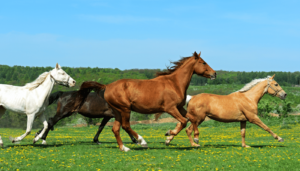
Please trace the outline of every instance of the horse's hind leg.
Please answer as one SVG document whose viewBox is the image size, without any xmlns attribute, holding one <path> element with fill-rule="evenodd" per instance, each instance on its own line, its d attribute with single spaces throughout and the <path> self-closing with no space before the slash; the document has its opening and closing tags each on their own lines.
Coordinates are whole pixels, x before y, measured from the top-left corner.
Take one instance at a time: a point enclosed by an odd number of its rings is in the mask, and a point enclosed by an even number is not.
<svg viewBox="0 0 300 171">
<path fill-rule="evenodd" d="M 130 125 L 130 112 L 123 112 L 122 115 L 122 127 L 130 136 L 131 137 L 136 137 L 139 145 L 143 146 L 141 147 L 146 147 L 146 148 L 148 147 L 147 143 L 143 138 L 143 137 L 139 135 L 134 131 L 132 129 Z"/>
<path fill-rule="evenodd" d="M 119 148 L 121 151 L 125 151 L 126 152 L 130 150 L 130 149 L 123 145 L 123 143 L 120 136 L 120 128 L 122 121 L 121 115 L 120 114 L 118 110 L 117 112 L 117 110 L 113 108 L 113 109 L 115 116 L 115 120 L 112 130 L 115 135 L 117 142 L 119 146 Z"/>
<path fill-rule="evenodd" d="M 242 147 L 246 147 L 247 148 L 251 146 L 246 145 L 245 140 L 245 135 L 246 129 L 245 131 L 246 127 L 246 121 L 241 121 L 240 124 L 241 131 L 242 141 Z"/>
<path fill-rule="evenodd" d="M 5 113 L 6 109 L 2 106 L 0 106 L 0 119 Z M 3 147 L 3 142 L 1 136 L 0 137 L 0 147 Z"/>
<path fill-rule="evenodd" d="M 104 117 L 102 121 L 96 134 L 93 140 L 95 143 L 100 144 L 101 144 L 98 139 L 100 134 L 107 123 L 111 118 L 112 117 Z"/>
</svg>

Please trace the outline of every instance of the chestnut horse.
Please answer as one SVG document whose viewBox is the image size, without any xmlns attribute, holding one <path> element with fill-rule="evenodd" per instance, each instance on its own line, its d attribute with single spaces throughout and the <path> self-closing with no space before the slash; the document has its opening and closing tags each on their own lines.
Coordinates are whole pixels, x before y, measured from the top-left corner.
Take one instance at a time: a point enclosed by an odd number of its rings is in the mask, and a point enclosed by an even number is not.
<svg viewBox="0 0 300 171">
<path fill-rule="evenodd" d="M 145 114 L 148 114 L 160 112 L 167 112 L 180 122 L 181 124 L 179 128 L 168 132 L 168 135 L 175 135 L 179 133 L 179 131 L 185 127 L 188 121 L 186 117 L 186 111 L 183 107 L 185 104 L 186 92 L 193 74 L 195 73 L 206 78 L 216 79 L 216 72 L 200 57 L 201 51 L 198 55 L 195 51 L 192 57 L 185 57 L 178 61 L 173 63 L 174 65 L 166 71 L 157 73 L 157 77 L 149 80 L 125 79 L 119 80 L 107 85 L 99 84 L 99 90 L 105 89 L 104 98 L 114 111 L 115 117 L 115 121 L 112 130 L 114 133 L 120 149 L 122 151 L 129 151 L 130 149 L 124 146 L 120 136 L 120 125 L 129 134 L 133 135 L 143 147 L 147 147 L 147 142 L 130 127 L 130 112 L 134 111 Z M 84 83 L 90 84 L 90 81 Z"/>
<path fill-rule="evenodd" d="M 261 79 L 256 79 L 247 84 L 240 90 L 231 94 L 227 95 L 221 95 L 207 94 L 205 93 L 192 96 L 191 100 L 188 103 L 187 111 L 187 115 L 192 123 L 186 130 L 188 136 L 192 146 L 198 146 L 199 136 L 198 126 L 203 122 L 206 116 L 212 119 L 222 122 L 240 122 L 240 126 L 242 139 L 242 147 L 251 147 L 245 144 L 245 138 L 246 120 L 257 125 L 263 129 L 268 132 L 276 139 L 280 142 L 284 141 L 283 139 L 274 133 L 259 119 L 257 110 L 257 106 L 260 100 L 265 93 L 278 97 L 281 99 L 285 99 L 287 95 L 285 92 L 275 80 L 274 81 L 274 76 Z M 174 138 L 171 135 L 166 142 L 168 144 Z M 194 129 L 194 142 L 190 135 Z"/>
</svg>

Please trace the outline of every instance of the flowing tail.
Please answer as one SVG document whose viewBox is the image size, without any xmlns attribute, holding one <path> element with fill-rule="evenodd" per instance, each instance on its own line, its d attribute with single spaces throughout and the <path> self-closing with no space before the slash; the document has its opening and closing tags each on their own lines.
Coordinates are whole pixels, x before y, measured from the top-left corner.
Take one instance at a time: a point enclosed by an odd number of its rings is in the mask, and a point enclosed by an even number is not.
<svg viewBox="0 0 300 171">
<path fill-rule="evenodd" d="M 164 113 L 156 113 L 155 115 L 155 119 L 153 120 L 158 121 L 158 118 Z M 187 106 L 190 100 L 191 100 L 193 96 L 187 95 L 186 100 L 186 101 Z"/>
<path fill-rule="evenodd" d="M 84 103 L 89 93 L 93 90 L 99 94 L 100 91 L 106 88 L 106 85 L 104 85 L 94 81 L 85 81 L 87 82 L 83 82 L 81 86 L 79 91 L 77 93 L 77 98 L 76 96 L 75 102 L 73 107 L 73 111 L 78 111 Z"/>
<path fill-rule="evenodd" d="M 190 100 L 191 100 L 193 96 L 187 95 L 186 100 L 186 101 L 187 106 Z"/>
</svg>

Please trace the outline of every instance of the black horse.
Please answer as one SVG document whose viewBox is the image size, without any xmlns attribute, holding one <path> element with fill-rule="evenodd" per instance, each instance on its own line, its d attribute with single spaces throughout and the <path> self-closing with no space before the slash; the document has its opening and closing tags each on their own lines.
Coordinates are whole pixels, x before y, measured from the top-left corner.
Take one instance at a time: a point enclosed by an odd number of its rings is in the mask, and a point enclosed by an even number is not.
<svg viewBox="0 0 300 171">
<path fill-rule="evenodd" d="M 91 118 L 103 118 L 103 119 L 95 136 L 93 140 L 95 143 L 100 144 L 98 138 L 103 129 L 106 124 L 110 119 L 115 117 L 112 110 L 105 100 L 98 95 L 94 92 L 90 93 L 89 93 L 85 100 L 78 110 L 78 113 L 82 115 L 83 116 Z M 50 105 L 56 101 L 57 101 L 57 110 L 56 114 L 53 118 L 49 118 L 48 123 L 48 127 L 43 135 L 41 139 L 43 140 L 43 144 L 46 144 L 46 138 L 48 134 L 50 129 L 53 130 L 54 125 L 60 120 L 64 118 L 68 117 L 77 112 L 74 108 L 70 110 L 70 106 L 74 106 L 72 104 L 74 100 L 72 100 L 78 96 L 78 95 L 77 91 L 69 91 L 65 92 L 60 91 L 53 93 L 50 96 L 49 101 L 49 105 Z M 137 141 L 133 136 L 129 134 L 130 138 L 131 138 L 132 142 L 137 143 Z M 42 130 L 38 131 L 36 135 L 37 135 L 43 130 L 41 129 Z"/>
</svg>

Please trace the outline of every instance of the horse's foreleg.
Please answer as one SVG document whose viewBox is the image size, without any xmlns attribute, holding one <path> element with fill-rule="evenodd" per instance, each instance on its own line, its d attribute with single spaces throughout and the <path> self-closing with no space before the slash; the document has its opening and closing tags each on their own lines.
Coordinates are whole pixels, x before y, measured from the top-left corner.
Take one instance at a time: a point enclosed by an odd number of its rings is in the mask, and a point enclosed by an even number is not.
<svg viewBox="0 0 300 171">
<path fill-rule="evenodd" d="M 190 118 L 187 119 L 182 116 L 186 116 L 186 112 L 184 108 L 180 109 L 180 113 L 176 107 L 175 107 L 171 109 L 167 111 L 167 112 L 180 122 L 181 123 L 177 124 L 176 128 L 173 130 L 169 130 L 165 135 L 165 136 L 176 135 L 184 128 L 186 127 L 187 123 L 188 122 Z"/>
<path fill-rule="evenodd" d="M 246 146 L 245 139 L 245 135 L 246 129 L 245 131 L 246 127 L 246 121 L 241 121 L 240 124 L 241 131 L 242 141 L 242 147 L 246 147 L 245 148 L 251 147 L 247 145 Z"/>
<path fill-rule="evenodd" d="M 50 130 L 53 130 L 54 125 L 60 120 L 64 118 L 72 115 L 74 113 L 70 112 L 60 112 L 60 109 L 59 111 L 58 109 L 56 114 L 53 118 L 49 118 L 48 122 L 46 123 L 48 123 L 48 127 L 45 131 L 41 138 L 43 140 L 42 144 L 46 144 L 46 139 Z"/>
<path fill-rule="evenodd" d="M 271 131 L 271 129 L 267 126 L 255 115 L 253 118 L 247 118 L 250 120 L 248 121 L 257 125 L 262 128 L 268 132 L 276 139 L 280 142 L 283 142 L 284 140 L 284 139 L 280 137 Z"/>
<path fill-rule="evenodd" d="M 12 143 L 20 141 L 25 138 L 28 134 L 30 134 L 32 128 L 33 122 L 35 118 L 35 114 L 30 114 L 28 115 L 27 116 L 27 128 L 25 134 L 24 134 L 20 136 L 15 138 L 11 137 L 9 138 L 12 142 Z"/>
<path fill-rule="evenodd" d="M 33 144 L 37 142 L 40 138 L 42 138 L 43 135 L 48 128 L 48 122 L 47 121 L 44 113 L 42 113 L 40 117 L 40 119 L 44 126 L 43 130 L 37 135 L 39 136 L 36 136 L 33 140 Z M 43 145 L 44 144 L 47 142 L 43 141 Z"/>
<path fill-rule="evenodd" d="M 104 117 L 102 121 L 96 134 L 93 140 L 95 143 L 100 144 L 101 144 L 98 139 L 100 134 L 107 123 L 111 118 L 112 117 Z"/>
<path fill-rule="evenodd" d="M 5 113 L 6 109 L 4 107 L 0 106 L 0 119 Z M 3 142 L 1 136 L 0 137 L 0 147 L 3 147 Z"/>
</svg>

